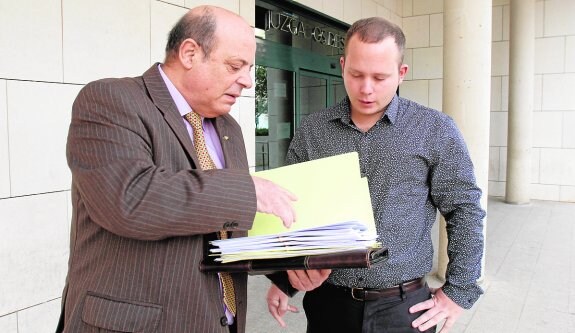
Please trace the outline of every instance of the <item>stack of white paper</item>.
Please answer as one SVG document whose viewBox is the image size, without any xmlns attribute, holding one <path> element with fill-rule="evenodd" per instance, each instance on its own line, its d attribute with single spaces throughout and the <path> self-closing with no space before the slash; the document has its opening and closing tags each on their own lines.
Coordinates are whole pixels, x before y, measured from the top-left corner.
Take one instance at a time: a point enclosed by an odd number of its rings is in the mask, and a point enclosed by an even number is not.
<svg viewBox="0 0 575 333">
<path fill-rule="evenodd" d="M 214 248 L 209 251 L 219 257 L 214 260 L 224 263 L 242 260 L 283 258 L 310 255 L 324 254 L 371 247 L 377 244 L 376 240 L 377 234 L 371 230 L 363 223 L 356 221 L 348 221 L 272 235 L 255 236 L 212 241 Z"/>
</svg>

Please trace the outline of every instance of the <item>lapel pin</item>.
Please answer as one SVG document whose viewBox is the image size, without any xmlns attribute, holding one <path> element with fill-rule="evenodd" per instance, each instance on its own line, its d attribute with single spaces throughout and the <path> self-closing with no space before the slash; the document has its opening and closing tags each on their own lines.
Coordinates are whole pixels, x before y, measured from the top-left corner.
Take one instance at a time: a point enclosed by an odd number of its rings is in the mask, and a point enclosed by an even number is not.
<svg viewBox="0 0 575 333">
<path fill-rule="evenodd" d="M 224 135 L 223 138 L 225 141 L 229 140 L 229 137 L 226 135 Z"/>
</svg>

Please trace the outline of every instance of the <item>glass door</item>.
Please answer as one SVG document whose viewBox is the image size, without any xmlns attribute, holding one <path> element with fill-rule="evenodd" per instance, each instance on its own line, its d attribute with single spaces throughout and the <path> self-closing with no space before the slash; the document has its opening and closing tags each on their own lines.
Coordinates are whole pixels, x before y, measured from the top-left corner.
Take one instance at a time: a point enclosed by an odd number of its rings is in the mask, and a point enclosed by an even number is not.
<svg viewBox="0 0 575 333">
<path fill-rule="evenodd" d="M 296 90 L 297 92 L 296 97 L 298 101 L 299 108 L 295 114 L 296 129 L 303 118 L 312 113 L 333 105 L 337 103 L 347 95 L 341 77 L 323 73 L 319 73 L 303 69 L 298 70 L 299 84 Z"/>
<path fill-rule="evenodd" d="M 284 165 L 284 161 L 290 141 L 293 136 L 293 124 L 295 105 L 294 100 L 294 72 L 256 64 L 256 171 L 278 167 Z"/>
</svg>

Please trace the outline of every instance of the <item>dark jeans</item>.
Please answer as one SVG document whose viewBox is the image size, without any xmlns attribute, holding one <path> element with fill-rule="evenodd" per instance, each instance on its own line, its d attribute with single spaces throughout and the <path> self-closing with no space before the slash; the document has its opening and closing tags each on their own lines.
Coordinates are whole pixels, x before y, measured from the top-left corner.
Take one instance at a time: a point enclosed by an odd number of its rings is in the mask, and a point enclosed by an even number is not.
<svg viewBox="0 0 575 333">
<path fill-rule="evenodd" d="M 411 327 L 411 323 L 423 313 L 409 313 L 410 307 L 431 297 L 430 289 L 426 286 L 405 294 L 402 300 L 402 296 L 383 298 L 372 301 L 358 301 L 353 299 L 350 292 L 325 284 L 312 291 L 306 293 L 303 300 L 303 305 L 308 322 L 307 333 L 413 333 L 421 333 L 418 329 Z M 430 333 L 437 331 L 435 326 L 425 332 Z"/>
</svg>

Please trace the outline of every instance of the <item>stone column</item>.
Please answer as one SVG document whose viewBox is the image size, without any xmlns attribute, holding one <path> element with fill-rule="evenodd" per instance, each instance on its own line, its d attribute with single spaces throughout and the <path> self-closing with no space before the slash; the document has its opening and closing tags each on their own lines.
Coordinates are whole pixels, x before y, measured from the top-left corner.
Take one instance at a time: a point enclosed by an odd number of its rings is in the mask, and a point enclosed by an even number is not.
<svg viewBox="0 0 575 333">
<path fill-rule="evenodd" d="M 535 11 L 535 0 L 510 0 L 510 29 L 509 82 L 508 139 L 505 201 L 514 204 L 525 204 L 530 202 L 532 130 L 533 93 L 534 77 Z"/>
<path fill-rule="evenodd" d="M 477 182 L 483 193 L 481 204 L 483 208 L 487 209 L 488 170 L 489 162 L 489 142 L 491 70 L 491 42 L 492 0 L 444 0 L 443 71 L 443 111 L 454 119 L 466 142 L 474 165 Z M 437 274 L 440 278 L 444 278 L 448 261 L 447 254 L 447 237 L 445 231 L 445 221 L 441 217 L 439 247 L 439 265 Z"/>
</svg>

